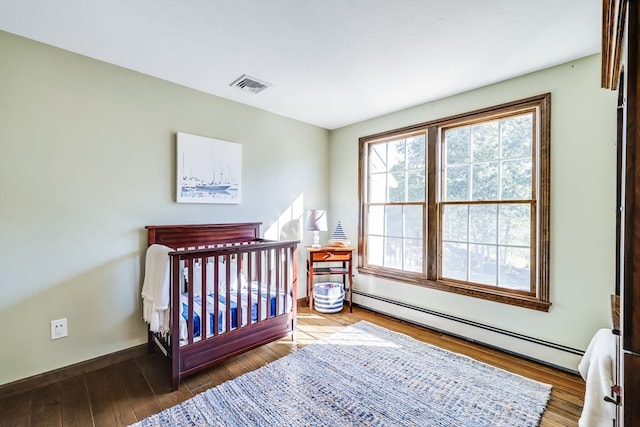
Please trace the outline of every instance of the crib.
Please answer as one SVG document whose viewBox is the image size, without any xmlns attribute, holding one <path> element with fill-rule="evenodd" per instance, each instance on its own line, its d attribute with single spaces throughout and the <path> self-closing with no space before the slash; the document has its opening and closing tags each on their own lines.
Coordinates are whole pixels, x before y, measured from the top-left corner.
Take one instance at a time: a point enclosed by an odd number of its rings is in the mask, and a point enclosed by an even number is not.
<svg viewBox="0 0 640 427">
<path fill-rule="evenodd" d="M 273 241 L 260 238 L 260 223 L 229 223 L 224 224 L 162 225 L 147 225 L 148 245 L 163 245 L 174 250 L 168 253 L 169 262 L 170 316 L 168 333 L 149 332 L 148 338 L 149 352 L 159 350 L 171 360 L 171 373 L 172 389 L 177 391 L 181 379 L 239 354 L 290 335 L 295 341 L 297 284 L 297 241 Z"/>
</svg>

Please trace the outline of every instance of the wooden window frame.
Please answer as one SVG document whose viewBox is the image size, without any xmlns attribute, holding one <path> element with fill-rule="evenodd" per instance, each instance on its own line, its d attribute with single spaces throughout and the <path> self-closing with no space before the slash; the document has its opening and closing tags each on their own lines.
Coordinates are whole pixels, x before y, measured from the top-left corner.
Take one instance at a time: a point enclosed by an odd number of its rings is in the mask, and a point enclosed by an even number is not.
<svg viewBox="0 0 640 427">
<path fill-rule="evenodd" d="M 550 145 L 551 93 L 531 97 L 482 109 L 359 138 L 359 191 L 360 211 L 358 249 L 358 270 L 360 274 L 406 283 L 546 312 L 551 305 L 549 277 L 550 247 Z M 531 110 L 535 111 L 536 137 L 533 143 L 534 149 L 532 175 L 533 196 L 532 209 L 532 229 L 531 244 L 534 252 L 532 262 L 532 292 L 527 292 L 441 278 L 441 245 L 440 230 L 441 206 L 439 198 L 440 171 L 440 132 L 444 128 L 493 120 L 497 118 L 514 115 Z M 367 199 L 368 147 L 372 144 L 400 138 L 417 133 L 424 133 L 426 138 L 426 177 L 425 202 L 418 202 L 424 206 L 423 238 L 425 251 L 423 272 L 417 273 L 367 264 L 367 234 L 368 230 L 367 215 L 369 204 Z"/>
</svg>

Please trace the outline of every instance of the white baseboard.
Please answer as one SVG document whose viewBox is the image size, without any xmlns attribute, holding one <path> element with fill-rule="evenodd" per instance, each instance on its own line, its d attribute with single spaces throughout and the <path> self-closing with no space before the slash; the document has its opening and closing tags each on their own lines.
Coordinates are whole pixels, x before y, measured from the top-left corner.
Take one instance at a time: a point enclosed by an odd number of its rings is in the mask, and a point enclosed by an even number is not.
<svg viewBox="0 0 640 427">
<path fill-rule="evenodd" d="M 439 331 L 488 346 L 573 373 L 577 373 L 577 367 L 583 355 L 583 351 L 522 335 L 433 311 L 354 290 L 353 295 L 353 304 L 396 318 Z"/>
</svg>

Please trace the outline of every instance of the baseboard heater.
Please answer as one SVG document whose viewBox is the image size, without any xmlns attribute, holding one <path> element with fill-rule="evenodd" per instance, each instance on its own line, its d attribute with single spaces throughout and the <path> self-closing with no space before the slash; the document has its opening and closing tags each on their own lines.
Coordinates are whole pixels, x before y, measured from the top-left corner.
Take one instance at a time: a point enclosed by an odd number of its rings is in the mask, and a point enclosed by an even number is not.
<svg viewBox="0 0 640 427">
<path fill-rule="evenodd" d="M 420 326 L 473 342 L 571 373 L 577 374 L 577 366 L 584 353 L 580 350 L 559 344 L 539 339 L 444 313 L 353 289 L 354 305 Z M 511 343 L 500 343 L 505 338 L 509 338 Z"/>
</svg>

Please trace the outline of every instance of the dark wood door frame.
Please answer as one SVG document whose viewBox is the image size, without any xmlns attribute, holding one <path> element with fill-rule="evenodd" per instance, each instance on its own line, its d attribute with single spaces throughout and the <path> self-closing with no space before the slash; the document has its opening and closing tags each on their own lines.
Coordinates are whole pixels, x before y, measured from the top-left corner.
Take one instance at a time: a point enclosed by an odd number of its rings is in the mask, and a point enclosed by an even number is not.
<svg viewBox="0 0 640 427">
<path fill-rule="evenodd" d="M 640 306 L 640 223 L 640 89 L 639 85 L 640 59 L 639 29 L 640 25 L 640 7 L 637 0 L 603 0 L 602 57 L 602 87 L 619 91 L 618 114 L 618 178 L 618 203 L 616 259 L 616 292 L 620 293 L 622 320 L 621 328 L 623 365 L 618 367 L 617 378 L 622 379 L 621 402 L 622 421 L 624 426 L 633 426 L 640 425 Z"/>
</svg>

